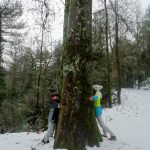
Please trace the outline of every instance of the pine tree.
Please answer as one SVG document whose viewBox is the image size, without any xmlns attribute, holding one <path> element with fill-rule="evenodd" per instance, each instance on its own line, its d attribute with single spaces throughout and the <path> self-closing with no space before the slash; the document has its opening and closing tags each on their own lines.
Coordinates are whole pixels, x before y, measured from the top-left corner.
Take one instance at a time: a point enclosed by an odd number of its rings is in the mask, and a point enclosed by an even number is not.
<svg viewBox="0 0 150 150">
<path fill-rule="evenodd" d="M 2 1 L 0 4 L 0 96 L 1 101 L 4 100 L 5 94 L 6 90 L 5 92 L 6 87 L 5 82 L 5 75 L 4 70 L 5 70 L 3 66 L 3 52 L 6 44 L 4 43 L 8 42 L 12 42 L 14 41 L 10 39 L 13 39 L 12 36 L 17 36 L 19 35 L 15 30 L 23 27 L 23 24 L 21 23 L 16 23 L 16 19 L 21 16 L 22 12 L 21 4 L 17 2 L 15 3 L 14 3 L 10 1 Z M 3 38 L 6 37 L 8 38 Z"/>
<path fill-rule="evenodd" d="M 141 61 L 142 61 L 142 64 L 144 64 L 145 70 L 145 75 L 147 78 L 150 77 L 150 4 L 146 11 L 144 18 L 144 20 L 142 29 L 141 33 L 142 31 L 143 44 L 142 42 L 143 49 Z"/>
<path fill-rule="evenodd" d="M 3 51 L 2 38 L 2 21 L 1 20 L 2 16 L 0 11 L 0 107 L 2 103 L 5 98 L 5 94 L 6 90 L 5 92 L 6 88 L 5 81 L 5 77 L 4 68 L 2 64 L 3 64 L 2 51 Z"/>
</svg>

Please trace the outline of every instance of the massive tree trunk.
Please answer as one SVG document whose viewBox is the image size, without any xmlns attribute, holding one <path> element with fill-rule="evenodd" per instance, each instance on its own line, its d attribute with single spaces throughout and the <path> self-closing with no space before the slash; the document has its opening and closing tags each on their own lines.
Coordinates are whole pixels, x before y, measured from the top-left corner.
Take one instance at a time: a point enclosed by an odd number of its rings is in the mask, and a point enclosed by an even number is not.
<svg viewBox="0 0 150 150">
<path fill-rule="evenodd" d="M 54 143 L 54 148 L 66 148 L 69 150 L 84 150 L 86 145 L 92 146 L 96 145 L 99 146 L 99 142 L 102 140 L 95 118 L 94 114 L 93 109 L 89 107 L 89 103 L 88 98 L 91 94 L 91 86 L 88 80 L 87 64 L 90 59 L 91 55 L 91 43 L 92 39 L 91 28 L 92 0 L 66 0 L 65 7 L 64 30 L 64 40 L 63 63 L 62 70 L 63 68 L 63 78 L 61 95 L 62 103 L 65 103 L 61 109 L 59 119 L 55 142 Z"/>
</svg>

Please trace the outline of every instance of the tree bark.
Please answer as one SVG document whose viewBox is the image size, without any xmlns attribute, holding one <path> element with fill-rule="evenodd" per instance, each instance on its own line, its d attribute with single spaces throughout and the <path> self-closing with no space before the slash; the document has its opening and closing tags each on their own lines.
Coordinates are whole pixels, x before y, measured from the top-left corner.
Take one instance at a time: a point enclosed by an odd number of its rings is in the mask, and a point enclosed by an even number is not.
<svg viewBox="0 0 150 150">
<path fill-rule="evenodd" d="M 118 0 L 115 0 L 115 14 L 116 18 L 115 16 L 116 31 L 116 38 L 115 36 L 116 40 L 116 46 L 115 51 L 116 49 L 115 53 L 116 51 L 116 63 L 117 71 L 118 83 L 117 88 L 118 94 L 117 92 L 118 100 L 118 104 L 121 104 L 121 97 L 120 99 L 121 91 L 121 83 L 122 85 L 121 80 L 121 71 L 120 60 L 119 49 L 119 45 L 118 47 L 119 43 L 119 39 L 118 34 L 119 30 L 119 26 L 118 23 L 119 25 L 118 10 Z"/>
<path fill-rule="evenodd" d="M 2 67 L 2 20 L 1 11 L 0 14 L 0 67 Z"/>
<path fill-rule="evenodd" d="M 106 47 L 107 57 L 107 98 L 110 109 L 112 106 L 111 97 L 111 93 L 110 89 L 111 91 L 110 84 L 110 61 L 109 54 L 108 39 L 108 17 L 107 4 L 107 0 L 104 0 L 105 12 L 106 21 L 105 26 L 105 34 L 106 38 L 105 36 L 106 43 Z"/>
<path fill-rule="evenodd" d="M 89 103 L 88 98 L 91 93 L 91 88 L 90 82 L 88 79 L 87 64 L 90 59 L 91 55 L 91 45 L 92 40 L 91 27 L 92 1 L 92 0 L 66 0 L 65 6 L 64 31 L 64 40 L 63 63 L 63 75 L 61 95 L 62 103 L 66 104 L 62 106 L 59 117 L 59 121 L 57 130 L 56 137 L 54 144 L 54 148 L 66 148 L 69 150 L 81 150 L 86 149 L 86 145 L 92 146 L 96 145 L 99 146 L 99 142 L 102 141 L 101 135 L 97 125 L 93 109 L 89 107 Z"/>
</svg>

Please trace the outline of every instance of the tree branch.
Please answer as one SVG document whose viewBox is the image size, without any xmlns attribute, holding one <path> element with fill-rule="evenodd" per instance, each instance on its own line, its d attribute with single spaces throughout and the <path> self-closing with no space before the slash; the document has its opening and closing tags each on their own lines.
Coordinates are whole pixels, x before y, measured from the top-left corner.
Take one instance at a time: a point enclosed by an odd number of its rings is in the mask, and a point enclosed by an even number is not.
<svg viewBox="0 0 150 150">
<path fill-rule="evenodd" d="M 60 0 L 63 5 L 65 6 L 65 3 L 61 0 Z"/>
</svg>

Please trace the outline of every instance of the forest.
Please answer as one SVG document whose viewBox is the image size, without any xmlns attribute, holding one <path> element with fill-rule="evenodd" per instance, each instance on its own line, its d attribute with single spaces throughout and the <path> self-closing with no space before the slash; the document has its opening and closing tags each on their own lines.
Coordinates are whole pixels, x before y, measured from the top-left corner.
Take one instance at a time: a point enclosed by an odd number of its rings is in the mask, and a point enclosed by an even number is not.
<svg viewBox="0 0 150 150">
<path fill-rule="evenodd" d="M 97 145 L 101 139 L 101 135 L 98 131 L 92 107 L 88 100 L 92 94 L 92 85 L 96 84 L 103 85 L 102 94 L 102 106 L 105 108 L 111 108 L 122 103 L 121 96 L 121 88 L 136 88 L 140 89 L 142 82 L 150 77 L 150 4 L 143 13 L 141 6 L 140 1 L 136 0 L 100 0 L 96 2 L 93 0 L 60 0 L 58 3 L 64 7 L 63 34 L 62 40 L 56 41 L 52 41 L 52 23 L 55 19 L 55 9 L 53 9 L 52 0 L 31 0 L 33 5 L 30 9 L 25 8 L 23 0 L 1 0 L 0 3 L 0 133 L 13 132 L 21 132 L 25 131 L 32 132 L 37 132 L 47 130 L 47 119 L 49 111 L 49 101 L 48 97 L 52 90 L 57 91 L 61 96 L 61 103 L 66 103 L 60 114 L 57 129 L 56 139 L 54 145 L 55 148 L 67 148 L 70 150 L 83 150 L 84 145 Z M 33 18 L 34 25 L 29 24 L 22 19 L 26 10 L 35 16 Z M 32 26 L 37 29 L 35 34 L 27 30 Z M 95 10 L 91 3 L 96 3 L 100 7 Z M 34 37 L 32 41 L 26 37 L 32 33 Z M 79 138 L 74 140 L 80 134 Z M 61 131 L 66 128 L 65 132 Z M 65 138 L 60 138 L 65 135 Z"/>
</svg>

